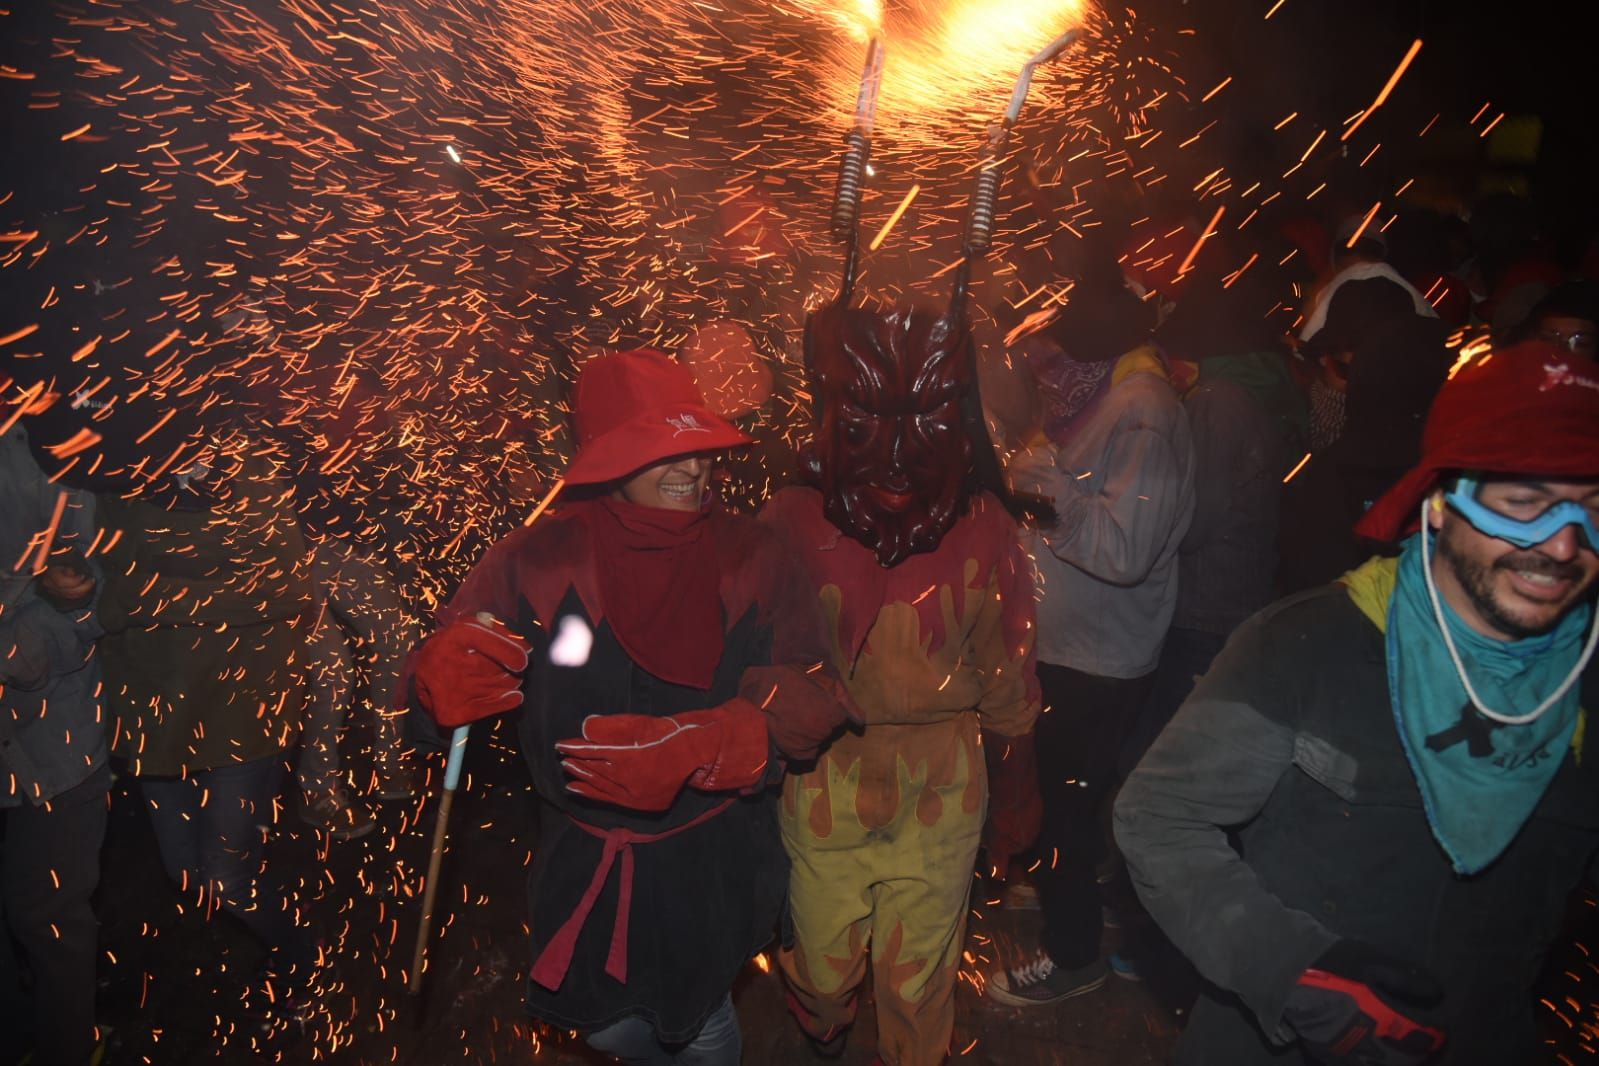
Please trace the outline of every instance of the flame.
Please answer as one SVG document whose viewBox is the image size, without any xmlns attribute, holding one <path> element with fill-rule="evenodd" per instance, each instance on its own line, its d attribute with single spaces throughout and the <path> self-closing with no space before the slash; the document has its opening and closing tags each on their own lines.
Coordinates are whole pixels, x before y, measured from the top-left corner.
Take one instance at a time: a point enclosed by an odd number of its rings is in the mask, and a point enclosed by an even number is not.
<svg viewBox="0 0 1599 1066">
<path fill-rule="evenodd" d="M 937 130 L 939 141 L 949 138 L 952 118 L 978 122 L 979 130 L 1002 111 L 1021 68 L 1037 51 L 1067 30 L 1084 23 L 1088 0 L 968 0 L 897 6 L 885 14 L 881 0 L 800 0 L 794 5 L 802 14 L 834 27 L 839 37 L 822 64 L 827 99 L 837 108 L 836 121 L 847 123 L 860 78 L 860 45 L 876 36 L 886 45 L 885 71 L 879 106 L 879 120 L 919 135 Z"/>
<path fill-rule="evenodd" d="M 878 0 L 838 0 L 831 4 L 814 4 L 815 11 L 845 29 L 852 43 L 879 35 L 886 46 L 885 71 L 879 106 L 879 128 L 917 131 L 938 128 L 947 139 L 954 119 L 980 123 L 978 129 L 1001 114 L 1023 64 L 1061 33 L 1085 22 L 1087 0 L 969 0 L 894 8 L 885 17 Z M 859 75 L 859 49 L 853 46 L 830 56 L 825 75 L 830 86 L 829 97 L 842 111 L 854 101 Z"/>
</svg>

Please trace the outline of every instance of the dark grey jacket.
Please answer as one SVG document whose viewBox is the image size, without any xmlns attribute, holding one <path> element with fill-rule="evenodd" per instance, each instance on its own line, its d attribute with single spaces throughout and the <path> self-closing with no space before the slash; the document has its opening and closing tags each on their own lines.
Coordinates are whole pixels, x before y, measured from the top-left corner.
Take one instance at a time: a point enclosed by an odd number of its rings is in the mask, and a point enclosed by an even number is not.
<svg viewBox="0 0 1599 1066">
<path fill-rule="evenodd" d="M 1280 1022 L 1286 996 L 1300 972 L 1338 938 L 1359 938 L 1428 968 L 1448 989 L 1444 1003 L 1417 1016 L 1448 1031 L 1451 1041 L 1439 1063 L 1517 1064 L 1536 1061 L 1532 989 L 1567 902 L 1599 842 L 1599 747 L 1587 729 L 1580 759 L 1569 753 L 1535 813 L 1502 858 L 1477 877 L 1457 877 L 1430 832 L 1416 784 L 1400 744 L 1387 691 L 1384 638 L 1338 585 L 1275 603 L 1243 625 L 1123 788 L 1115 807 L 1116 834 L 1144 904 L 1174 942 L 1223 993 L 1202 997 L 1179 1049 L 1178 1063 L 1240 1065 L 1302 1062 Z M 1584 706 L 1592 707 L 1596 670 L 1584 677 Z"/>
<path fill-rule="evenodd" d="M 1222 378 L 1202 379 L 1184 399 L 1195 445 L 1194 515 L 1179 551 L 1179 581 L 1172 626 L 1224 636 L 1271 601 L 1282 478 L 1285 471 L 1284 446 L 1275 421 L 1241 384 Z"/>
</svg>

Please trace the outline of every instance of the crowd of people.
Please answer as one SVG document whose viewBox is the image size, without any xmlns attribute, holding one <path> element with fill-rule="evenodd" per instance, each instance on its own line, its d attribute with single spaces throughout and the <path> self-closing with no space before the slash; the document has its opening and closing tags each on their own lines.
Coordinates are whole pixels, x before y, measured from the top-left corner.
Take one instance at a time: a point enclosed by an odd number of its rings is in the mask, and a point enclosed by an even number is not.
<svg viewBox="0 0 1599 1066">
<path fill-rule="evenodd" d="M 435 617 L 420 619 L 392 565 L 337 517 L 338 501 L 301 479 L 303 443 L 213 410 L 166 429 L 122 462 L 138 491 L 93 491 L 55 473 L 96 399 L 55 393 L 50 377 L 8 380 L 0 416 L 0 802 L 5 821 L 0 958 L 6 1060 L 79 1066 L 95 1060 L 96 887 L 114 773 L 136 780 L 173 887 L 260 940 L 262 1011 L 292 1017 L 327 954 L 279 881 L 262 832 L 293 769 L 298 817 L 335 842 L 374 832 L 368 802 L 415 795 L 421 779 L 407 740 L 510 713 L 537 793 L 538 844 L 527 899 L 529 1013 L 623 1063 L 736 1064 L 741 1057 L 733 977 L 773 940 L 790 1011 L 819 1056 L 843 1053 L 869 978 L 883 1063 L 932 1066 L 949 1056 L 974 874 L 1006 886 L 1006 906 L 1040 910 L 1038 942 L 998 960 L 982 984 L 994 1004 L 1031 1010 L 1090 993 L 1146 964 L 1131 947 L 1107 954 L 1106 919 L 1142 909 L 1204 980 L 1176 1055 L 1180 1064 L 1536 1062 L 1532 986 L 1599 843 L 1599 789 L 1584 711 L 1599 696 L 1594 591 L 1599 582 L 1599 289 L 1554 268 L 1417 276 L 1357 217 L 1298 247 L 1302 285 L 1269 253 L 1151 283 L 1120 250 L 1082 240 L 1037 287 L 1056 305 L 998 338 L 974 325 L 963 274 L 948 308 L 857 307 L 846 291 L 808 318 L 804 360 L 813 425 L 793 478 L 750 514 L 719 502 L 717 464 L 752 438 L 708 406 L 689 366 L 654 349 L 611 350 L 584 361 L 570 398 L 576 447 L 552 511 L 494 543 Z M 358 706 L 372 753 L 362 785 L 340 760 L 340 735 Z"/>
</svg>

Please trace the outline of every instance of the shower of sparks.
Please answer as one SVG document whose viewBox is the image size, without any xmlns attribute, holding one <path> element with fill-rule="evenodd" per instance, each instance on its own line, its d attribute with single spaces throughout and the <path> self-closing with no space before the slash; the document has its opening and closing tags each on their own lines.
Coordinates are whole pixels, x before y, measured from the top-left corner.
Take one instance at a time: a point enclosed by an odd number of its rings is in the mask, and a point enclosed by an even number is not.
<svg viewBox="0 0 1599 1066">
<path fill-rule="evenodd" d="M 908 186 L 862 259 L 859 291 L 883 299 L 922 296 L 953 269 L 980 150 L 1025 61 L 1068 28 L 1085 27 L 1085 41 L 1038 75 L 1013 141 L 990 261 L 996 282 L 972 311 L 1062 304 L 1073 290 L 1067 278 L 1021 284 L 1019 263 L 1053 256 L 1104 224 L 1100 205 L 1132 191 L 1193 190 L 1194 222 L 1140 218 L 1115 236 L 1124 268 L 1160 285 L 1204 269 L 1225 213 L 1241 230 L 1274 200 L 1309 199 L 1326 187 L 1324 131 L 1282 100 L 1284 165 L 1240 176 L 1237 161 L 1210 155 L 1245 80 L 1207 78 L 1198 96 L 1176 71 L 1180 29 L 1150 26 L 1129 9 L 1069 0 L 721 0 L 691 4 L 565 0 L 401 0 L 366 6 L 325 0 L 115 0 L 46 6 L 27 67 L 0 66 L 0 100 L 38 158 L 10 158 L 0 198 L 0 432 L 50 407 L 78 415 L 84 426 L 41 440 L 62 475 L 112 475 L 136 490 L 203 462 L 223 480 L 254 462 L 271 470 L 293 513 L 322 515 L 317 537 L 353 544 L 402 575 L 408 610 L 421 617 L 446 598 L 489 543 L 553 506 L 572 450 L 566 397 L 578 366 L 601 347 L 646 344 L 677 352 L 708 322 L 741 331 L 772 371 L 771 399 L 748 418 L 752 435 L 794 445 L 811 406 L 799 371 L 802 316 L 837 291 L 839 264 L 824 222 L 868 38 L 882 39 L 887 56 L 862 217 L 879 218 Z M 297 903 L 342 912 L 354 897 L 377 908 L 384 942 L 356 946 L 346 924 L 328 953 L 365 951 L 397 974 L 392 947 L 418 873 L 386 842 L 370 837 L 354 885 L 314 879 L 297 887 Z M 395 1028 L 398 1006 L 328 988 L 313 1031 L 317 1055 L 329 1059 L 359 1032 Z M 282 521 L 279 508 L 246 491 L 228 506 L 241 561 Z M 732 463 L 720 491 L 741 506 L 760 502 L 778 474 L 754 460 Z M 1417 40 L 1376 99 L 1343 130 L 1344 142 L 1383 104 L 1421 47 Z M 265 592 L 282 576 L 263 564 L 238 575 L 236 586 Z M 1240 244 L 1222 274 L 1235 279 L 1262 255 Z M 399 818 L 399 837 L 426 833 L 420 801 Z M 24 562 L 45 563 L 55 524 L 38 532 Z M 480 978 L 497 964 L 473 944 L 463 974 Z M 533 1051 L 563 1035 L 508 1026 Z M 152 582 L 150 595 L 192 605 L 190 590 Z M 489 890 L 458 884 L 453 903 L 476 906 Z M 441 895 L 441 944 L 461 940 Z M 88 554 L 107 552 L 122 535 L 112 530 Z M 185 915 L 211 905 L 190 891 Z M 0 12 L 0 35 L 19 17 Z"/>
</svg>

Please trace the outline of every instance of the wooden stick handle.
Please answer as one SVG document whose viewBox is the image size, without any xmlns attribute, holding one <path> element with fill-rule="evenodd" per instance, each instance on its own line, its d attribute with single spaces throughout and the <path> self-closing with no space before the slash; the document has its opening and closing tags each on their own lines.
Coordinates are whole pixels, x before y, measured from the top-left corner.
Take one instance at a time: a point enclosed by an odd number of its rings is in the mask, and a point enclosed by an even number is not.
<svg viewBox="0 0 1599 1066">
<path fill-rule="evenodd" d="M 456 727 L 453 733 L 440 803 L 436 818 L 428 868 L 425 881 L 421 916 L 414 950 L 408 990 L 413 996 L 419 994 L 422 986 L 423 966 L 430 933 L 445 842 L 447 838 L 448 823 L 459 778 L 469 729 L 467 725 Z"/>
</svg>

